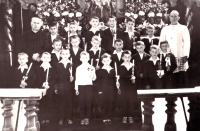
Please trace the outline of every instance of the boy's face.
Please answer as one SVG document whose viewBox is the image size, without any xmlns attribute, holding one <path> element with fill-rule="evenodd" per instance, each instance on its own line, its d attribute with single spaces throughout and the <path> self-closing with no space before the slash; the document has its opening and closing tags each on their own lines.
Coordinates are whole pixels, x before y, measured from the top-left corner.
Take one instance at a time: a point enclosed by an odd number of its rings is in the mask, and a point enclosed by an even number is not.
<svg viewBox="0 0 200 131">
<path fill-rule="evenodd" d="M 158 50 L 153 48 L 151 48 L 150 51 L 151 56 L 153 57 L 157 57 L 158 53 Z"/>
<path fill-rule="evenodd" d="M 62 43 L 60 42 L 53 42 L 55 43 L 51 46 L 55 49 L 53 50 L 60 51 L 62 47 Z"/>
<path fill-rule="evenodd" d="M 69 28 L 70 32 L 76 32 L 77 30 L 77 26 L 75 25 L 70 25 Z"/>
<path fill-rule="evenodd" d="M 64 50 L 66 51 L 62 51 L 61 56 L 61 58 L 67 60 L 65 59 L 69 59 L 70 55 L 70 54 L 69 50 Z"/>
<path fill-rule="evenodd" d="M 167 52 L 168 44 L 169 43 L 164 43 L 160 45 L 161 51 L 165 53 Z"/>
<path fill-rule="evenodd" d="M 58 30 L 57 26 L 52 26 L 49 28 L 49 32 L 53 35 L 56 35 L 58 31 Z"/>
<path fill-rule="evenodd" d="M 133 28 L 134 30 L 135 22 L 129 21 L 126 25 L 128 29 L 132 30 Z"/>
<path fill-rule="evenodd" d="M 96 40 L 92 40 L 91 42 L 92 46 L 94 49 L 98 49 L 100 45 L 100 42 Z"/>
<path fill-rule="evenodd" d="M 129 54 L 124 54 L 123 57 L 124 62 L 130 62 L 131 60 L 131 55 Z"/>
<path fill-rule="evenodd" d="M 111 62 L 111 59 L 109 58 L 104 58 L 103 57 L 102 62 L 104 66 L 109 66 Z"/>
<path fill-rule="evenodd" d="M 81 62 L 84 63 L 88 63 L 89 60 L 89 56 L 87 55 L 81 55 L 80 58 Z"/>
<path fill-rule="evenodd" d="M 80 40 L 78 39 L 71 39 L 71 43 L 73 47 L 74 48 L 78 48 L 79 44 L 80 44 Z"/>
<path fill-rule="evenodd" d="M 154 34 L 154 29 L 147 29 L 146 32 L 149 36 L 153 36 Z"/>
<path fill-rule="evenodd" d="M 121 51 L 123 47 L 123 44 L 120 42 L 116 42 L 114 46 L 117 51 Z"/>
<path fill-rule="evenodd" d="M 142 54 L 143 53 L 145 48 L 144 45 L 138 45 L 140 46 L 136 46 L 136 51 L 137 49 L 138 53 Z"/>
<path fill-rule="evenodd" d="M 116 24 L 116 22 L 115 18 L 109 18 L 108 24 L 109 24 L 111 28 L 114 28 Z"/>
<path fill-rule="evenodd" d="M 27 56 L 21 55 L 20 57 L 19 55 L 18 61 L 21 66 L 25 65 L 28 61 L 28 60 Z"/>
<path fill-rule="evenodd" d="M 41 61 L 44 63 L 49 63 L 51 60 L 51 56 L 46 54 L 43 54 L 41 58 Z"/>
<path fill-rule="evenodd" d="M 96 28 L 99 24 L 99 20 L 97 19 L 91 19 L 90 24 L 93 28 Z"/>
</svg>

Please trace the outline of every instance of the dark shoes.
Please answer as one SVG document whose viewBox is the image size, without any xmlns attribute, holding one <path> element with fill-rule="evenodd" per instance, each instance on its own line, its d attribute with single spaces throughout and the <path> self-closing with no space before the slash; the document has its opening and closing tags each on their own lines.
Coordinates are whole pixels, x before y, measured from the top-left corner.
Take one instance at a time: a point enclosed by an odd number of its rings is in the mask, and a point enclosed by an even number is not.
<svg viewBox="0 0 200 131">
<path fill-rule="evenodd" d="M 104 121 L 103 119 L 103 124 L 108 125 L 108 124 L 112 124 L 112 121 L 109 119 L 105 119 Z"/>
<path fill-rule="evenodd" d="M 83 125 L 89 125 L 89 120 L 90 119 L 86 118 L 82 120 L 81 120 L 80 124 Z"/>
</svg>

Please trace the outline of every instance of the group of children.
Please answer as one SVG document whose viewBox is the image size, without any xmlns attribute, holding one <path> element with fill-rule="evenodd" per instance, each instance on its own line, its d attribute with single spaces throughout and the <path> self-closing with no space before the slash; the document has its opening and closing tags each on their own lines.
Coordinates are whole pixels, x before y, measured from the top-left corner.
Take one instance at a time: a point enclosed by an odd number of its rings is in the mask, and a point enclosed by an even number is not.
<svg viewBox="0 0 200 131">
<path fill-rule="evenodd" d="M 103 111 L 102 119 L 104 124 L 112 124 L 113 110 L 118 96 L 120 96 L 123 114 L 122 123 L 133 123 L 133 113 L 135 105 L 133 101 L 137 101 L 137 89 L 155 89 L 172 88 L 172 78 L 173 72 L 176 68 L 176 63 L 174 55 L 168 52 L 169 45 L 167 41 L 160 42 L 159 46 L 153 42 L 155 42 L 153 35 L 149 35 L 146 43 L 140 40 L 140 36 L 134 30 L 134 21 L 130 20 L 127 21 L 127 29 L 124 33 L 119 31 L 116 27 L 116 18 L 112 17 L 109 18 L 110 28 L 109 27 L 110 32 L 98 30 L 97 26 L 99 25 L 98 17 L 92 17 L 90 21 L 91 29 L 84 34 L 82 38 L 78 35 L 76 35 L 76 30 L 72 35 L 68 32 L 66 39 L 56 38 L 54 39 L 52 45 L 53 48 L 51 52 L 43 52 L 40 59 L 41 63 L 39 66 L 28 66 L 28 55 L 22 52 L 18 54 L 18 61 L 20 66 L 14 70 L 13 81 L 14 87 L 25 88 L 30 88 L 34 87 L 47 89 L 46 94 L 39 102 L 40 103 L 39 120 L 43 123 L 48 123 L 50 115 L 53 113 L 49 111 L 51 108 L 51 104 L 54 99 L 53 94 L 56 94 L 59 103 L 57 107 L 59 122 L 62 126 L 64 120 L 67 119 L 68 124 L 73 124 L 72 115 L 74 103 L 74 94 L 78 95 L 78 104 L 80 112 L 81 125 L 88 125 L 91 118 L 93 102 L 95 99 L 97 108 Z M 150 32 L 154 29 L 150 26 L 146 29 Z M 74 26 L 74 22 L 69 25 Z M 50 27 L 50 32 L 54 26 Z"/>
</svg>

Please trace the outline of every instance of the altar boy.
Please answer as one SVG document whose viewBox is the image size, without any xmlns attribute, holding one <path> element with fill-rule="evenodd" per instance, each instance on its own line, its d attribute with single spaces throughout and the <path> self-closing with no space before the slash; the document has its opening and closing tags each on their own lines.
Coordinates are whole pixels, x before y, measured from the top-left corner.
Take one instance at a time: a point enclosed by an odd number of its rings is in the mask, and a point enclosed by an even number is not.
<svg viewBox="0 0 200 131">
<path fill-rule="evenodd" d="M 34 88 L 35 78 L 36 78 L 35 76 L 35 72 L 34 70 L 30 65 L 29 68 L 27 64 L 28 60 L 28 55 L 25 53 L 22 52 L 18 54 L 18 61 L 20 66 L 19 67 L 14 69 L 13 76 L 13 88 Z M 29 73 L 28 71 L 29 69 Z"/>
<path fill-rule="evenodd" d="M 51 57 L 50 53 L 48 52 L 43 52 L 41 58 L 42 63 L 41 65 L 36 67 L 35 69 L 36 75 L 36 85 L 38 88 L 42 88 L 46 89 L 46 92 L 43 93 L 46 94 L 39 102 L 40 103 L 39 107 L 40 111 L 38 112 L 39 116 L 39 121 L 40 119 L 41 124 L 48 123 L 50 122 L 50 120 L 52 112 L 52 105 L 51 107 L 53 92 L 54 94 L 54 86 L 57 80 L 57 77 L 55 69 L 50 65 Z"/>
</svg>

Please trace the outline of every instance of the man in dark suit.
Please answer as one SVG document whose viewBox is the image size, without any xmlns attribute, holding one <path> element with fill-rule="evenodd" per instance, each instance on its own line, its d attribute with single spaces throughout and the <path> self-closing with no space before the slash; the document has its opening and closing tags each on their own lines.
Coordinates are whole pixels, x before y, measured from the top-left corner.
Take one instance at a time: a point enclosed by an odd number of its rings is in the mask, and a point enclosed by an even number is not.
<svg viewBox="0 0 200 131">
<path fill-rule="evenodd" d="M 135 20 L 131 18 L 128 18 L 126 21 L 126 29 L 122 34 L 122 39 L 124 43 L 124 50 L 130 50 L 134 56 L 135 52 L 136 54 L 137 52 L 135 48 L 135 42 L 140 40 L 140 34 L 136 31 L 134 29 L 135 24 Z"/>
<path fill-rule="evenodd" d="M 109 23 L 109 28 L 107 28 L 107 29 L 103 31 L 102 44 L 102 48 L 104 48 L 105 49 L 107 53 L 111 54 L 114 50 L 114 40 L 116 40 L 116 39 L 121 37 L 122 32 L 118 29 L 117 28 L 117 20 L 115 16 L 110 16 L 109 18 L 108 25 Z"/>
</svg>

